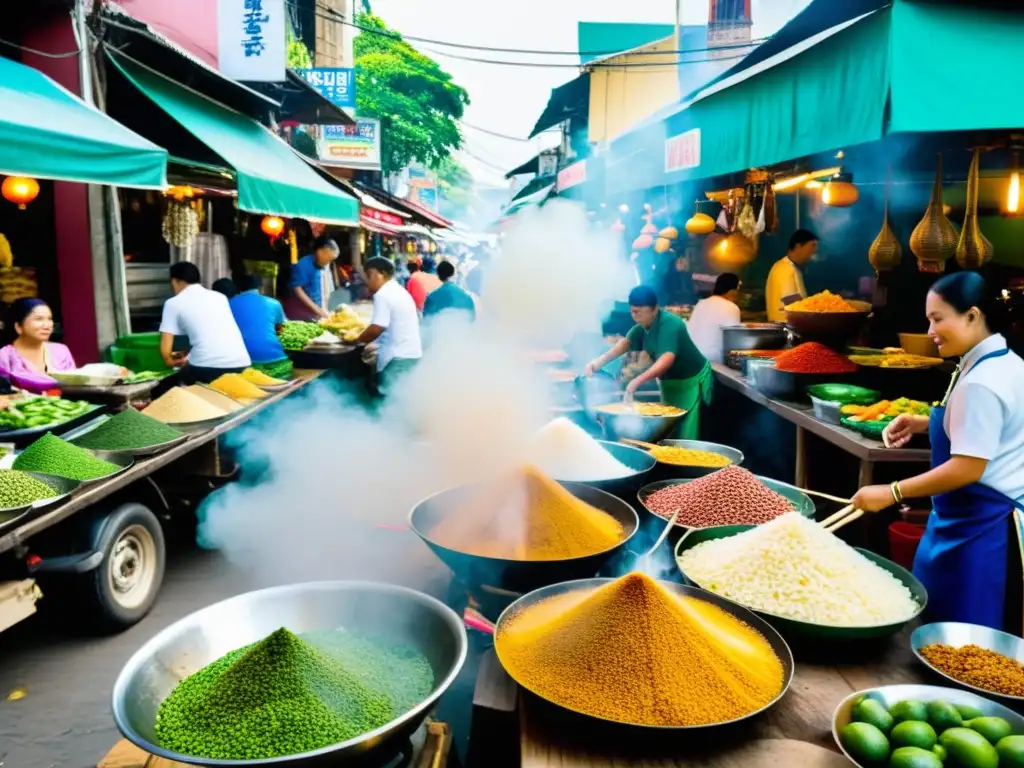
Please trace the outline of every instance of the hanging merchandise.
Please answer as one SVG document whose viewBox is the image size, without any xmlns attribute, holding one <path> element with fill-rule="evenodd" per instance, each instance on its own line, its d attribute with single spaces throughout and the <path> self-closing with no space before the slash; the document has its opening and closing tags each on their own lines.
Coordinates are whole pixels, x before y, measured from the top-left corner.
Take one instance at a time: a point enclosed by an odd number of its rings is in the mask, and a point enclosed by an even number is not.
<svg viewBox="0 0 1024 768">
<path fill-rule="evenodd" d="M 299 254 L 297 241 L 297 237 L 294 227 L 288 233 L 287 239 L 289 247 L 290 261 L 292 264 L 296 264 L 299 258 Z"/>
<path fill-rule="evenodd" d="M 659 237 L 655 240 L 654 247 L 655 252 L 661 254 L 668 252 L 671 248 L 672 242 L 670 239 L 663 237 Z"/>
<path fill-rule="evenodd" d="M 704 202 L 698 199 L 695 203 L 695 213 L 691 218 L 687 220 L 684 226 L 685 231 L 692 235 L 707 235 L 714 232 L 716 225 L 715 220 L 700 211 L 700 205 Z"/>
<path fill-rule="evenodd" d="M 282 234 L 285 228 L 285 223 L 282 218 L 275 216 L 265 216 L 261 221 L 261 229 L 270 239 L 272 243 Z"/>
<path fill-rule="evenodd" d="M 773 182 L 769 181 L 766 185 L 762 214 L 765 221 L 765 231 L 772 233 L 778 228 L 778 216 L 777 201 Z"/>
<path fill-rule="evenodd" d="M 164 240 L 170 244 L 179 248 L 186 248 L 200 231 L 199 217 L 194 208 L 188 203 L 173 199 L 167 199 L 167 207 L 162 224 L 162 233 Z"/>
<path fill-rule="evenodd" d="M 736 230 L 745 237 L 752 242 L 757 237 L 757 220 L 754 213 L 752 187 L 748 187 L 744 199 L 740 204 L 740 212 L 737 217 Z"/>
<path fill-rule="evenodd" d="M 620 233 L 625 231 L 626 227 L 621 220 L 621 218 L 617 218 L 614 224 L 610 228 L 612 231 Z"/>
<path fill-rule="evenodd" d="M 917 259 L 919 271 L 927 273 L 939 273 L 945 271 L 945 263 L 955 254 L 958 236 L 954 227 L 947 217 L 943 199 L 942 176 L 943 170 L 942 157 L 939 153 L 931 198 L 924 216 L 915 228 L 910 239 L 910 249 Z"/>
<path fill-rule="evenodd" d="M 654 244 L 654 240 L 650 235 L 642 234 L 633 241 L 632 246 L 632 251 L 640 251 L 649 248 Z"/>
<path fill-rule="evenodd" d="M 10 176 L 4 179 L 0 191 L 5 199 L 14 204 L 21 210 L 25 210 L 28 203 L 32 202 L 38 196 L 40 189 L 38 182 L 34 178 Z"/>
<path fill-rule="evenodd" d="M 670 240 L 678 239 L 679 233 L 676 227 L 669 225 L 662 229 L 658 234 L 659 238 Z"/>
<path fill-rule="evenodd" d="M 757 236 L 765 232 L 767 227 L 766 211 L 767 205 L 767 191 L 770 186 L 766 184 L 763 189 L 761 199 L 761 203 L 756 224 L 756 232 Z"/>
<path fill-rule="evenodd" d="M 653 224 L 653 219 L 654 215 L 650 204 L 644 204 L 645 213 L 641 216 L 645 220 L 645 224 L 641 230 L 641 235 L 655 235 L 658 231 L 657 227 Z"/>
<path fill-rule="evenodd" d="M 832 176 L 822 189 L 822 202 L 826 205 L 834 207 L 850 207 L 859 200 L 859 191 L 853 181 L 852 174 L 839 172 Z"/>
<path fill-rule="evenodd" d="M 977 269 L 990 261 L 994 254 L 994 246 L 980 231 L 978 219 L 978 200 L 980 181 L 980 149 L 975 149 L 968 176 L 967 185 L 966 214 L 955 253 L 958 264 L 965 269 Z"/>
<path fill-rule="evenodd" d="M 883 224 L 881 230 L 869 249 L 869 261 L 878 273 L 895 269 L 902 260 L 902 248 L 895 234 L 891 228 L 888 216 L 888 179 L 887 177 L 883 215 Z"/>
</svg>

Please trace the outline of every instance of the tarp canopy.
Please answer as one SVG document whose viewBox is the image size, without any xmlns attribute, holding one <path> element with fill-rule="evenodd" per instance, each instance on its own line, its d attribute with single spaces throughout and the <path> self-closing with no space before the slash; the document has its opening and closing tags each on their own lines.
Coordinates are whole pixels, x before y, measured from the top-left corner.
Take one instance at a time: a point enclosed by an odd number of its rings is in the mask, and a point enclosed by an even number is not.
<svg viewBox="0 0 1024 768">
<path fill-rule="evenodd" d="M 182 86 L 128 59 L 111 55 L 112 59 L 129 81 L 168 115 L 229 164 L 237 172 L 238 208 L 251 213 L 303 218 L 347 226 L 358 226 L 359 202 L 318 175 L 294 150 L 256 121 Z"/>
<path fill-rule="evenodd" d="M 539 172 L 540 153 L 538 154 L 523 163 L 505 174 L 505 179 L 511 179 L 514 175 L 535 174 Z"/>
<path fill-rule="evenodd" d="M 553 193 L 555 185 L 552 183 L 538 190 L 524 196 L 516 198 L 505 212 L 505 216 L 511 216 L 526 207 L 543 204 L 549 197 Z"/>
<path fill-rule="evenodd" d="M 88 105 L 39 71 L 0 56 L 0 170 L 0 174 L 144 188 L 164 188 L 166 183 L 167 152 Z"/>
<path fill-rule="evenodd" d="M 587 116 L 589 112 L 590 94 L 590 73 L 587 72 L 564 84 L 552 89 L 548 103 L 535 125 L 529 137 L 533 138 L 542 132 L 554 127 L 571 118 Z"/>
<path fill-rule="evenodd" d="M 662 121 L 627 134 L 613 145 L 613 159 L 609 164 L 609 191 L 621 191 L 712 177 L 756 167 L 768 167 L 789 160 L 877 140 L 890 133 L 1010 129 L 1024 126 L 1024 102 L 1007 96 L 1024 88 L 1024 13 L 989 6 L 984 0 L 973 4 L 896 0 L 889 6 L 871 12 L 868 0 L 849 4 L 869 13 L 844 20 L 769 56 L 757 53 L 779 39 L 793 39 L 791 26 L 809 31 L 818 27 L 797 24 L 822 1 L 816 2 L 747 58 Z M 665 140 L 699 129 L 699 163 L 676 171 L 666 167 Z M 936 50 L 956 51 L 955 61 L 935 57 Z M 966 100 L 962 109 L 956 106 L 959 99 Z"/>
</svg>

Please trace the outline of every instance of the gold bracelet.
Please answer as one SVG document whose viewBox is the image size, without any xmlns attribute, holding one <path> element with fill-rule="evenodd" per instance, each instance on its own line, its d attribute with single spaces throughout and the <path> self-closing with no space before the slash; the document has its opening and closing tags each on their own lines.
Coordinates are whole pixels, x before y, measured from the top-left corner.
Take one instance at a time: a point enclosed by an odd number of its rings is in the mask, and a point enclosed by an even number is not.
<svg viewBox="0 0 1024 768">
<path fill-rule="evenodd" d="M 891 491 L 896 504 L 899 504 L 903 502 L 903 494 L 900 488 L 898 481 L 893 481 L 890 486 Z"/>
</svg>

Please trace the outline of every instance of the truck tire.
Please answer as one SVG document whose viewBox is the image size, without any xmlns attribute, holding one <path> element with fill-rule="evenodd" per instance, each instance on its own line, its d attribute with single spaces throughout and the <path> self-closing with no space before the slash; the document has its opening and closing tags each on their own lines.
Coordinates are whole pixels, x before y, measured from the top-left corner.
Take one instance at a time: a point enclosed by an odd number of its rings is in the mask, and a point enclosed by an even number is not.
<svg viewBox="0 0 1024 768">
<path fill-rule="evenodd" d="M 103 559 L 99 566 L 81 577 L 84 582 L 89 622 L 95 629 L 107 632 L 118 632 L 133 626 L 148 614 L 160 589 L 164 575 L 166 552 L 164 535 L 158 519 L 146 506 L 133 502 L 122 505 L 112 512 L 106 521 L 103 537 Z"/>
</svg>

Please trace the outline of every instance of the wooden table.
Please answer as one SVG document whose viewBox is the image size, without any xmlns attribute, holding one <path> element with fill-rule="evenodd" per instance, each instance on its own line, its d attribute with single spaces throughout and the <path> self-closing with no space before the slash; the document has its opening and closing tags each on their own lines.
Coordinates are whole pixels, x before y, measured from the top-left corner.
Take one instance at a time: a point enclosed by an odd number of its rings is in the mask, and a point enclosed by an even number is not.
<svg viewBox="0 0 1024 768">
<path fill-rule="evenodd" d="M 794 650 L 797 668 L 786 696 L 767 712 L 738 726 L 684 735 L 660 747 L 645 747 L 643 742 L 626 744 L 620 739 L 611 744 L 602 744 L 598 736 L 548 722 L 530 697 L 521 695 L 490 650 L 481 663 L 474 702 L 477 707 L 509 713 L 508 726 L 517 730 L 520 749 L 519 768 L 751 768 L 840 768 L 850 765 L 837 749 L 831 734 L 832 714 L 844 698 L 857 691 L 884 685 L 929 682 L 909 649 L 909 628 L 889 641 L 853 650 L 825 642 L 826 648 Z"/>
<path fill-rule="evenodd" d="M 795 485 L 807 488 L 807 457 L 809 449 L 808 433 L 824 440 L 857 458 L 859 462 L 858 487 L 873 484 L 875 464 L 885 462 L 930 463 L 930 450 L 914 448 L 888 449 L 879 441 L 868 438 L 843 427 L 825 423 L 815 418 L 810 405 L 777 400 L 767 397 L 749 384 L 742 374 L 722 364 L 711 363 L 717 383 L 736 391 L 796 426 L 797 447 Z"/>
</svg>

